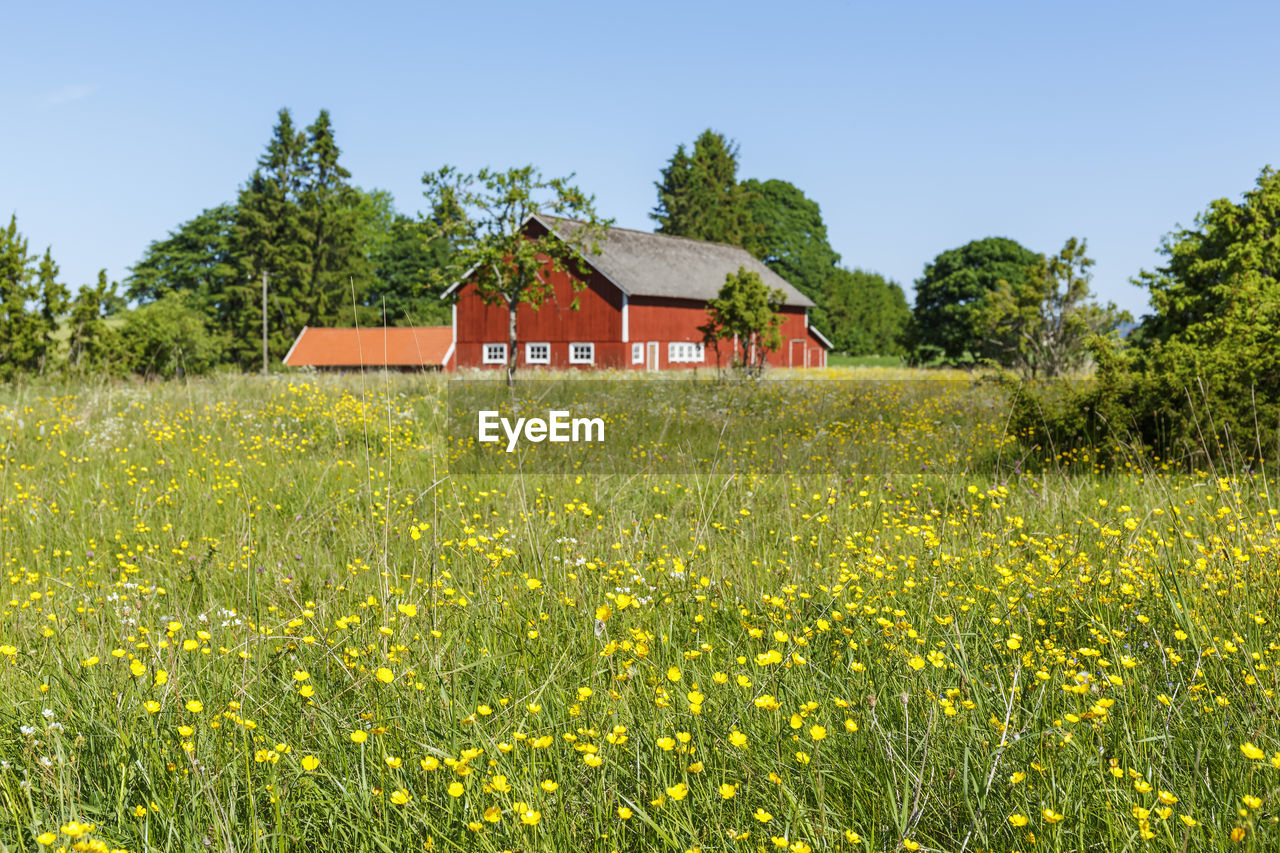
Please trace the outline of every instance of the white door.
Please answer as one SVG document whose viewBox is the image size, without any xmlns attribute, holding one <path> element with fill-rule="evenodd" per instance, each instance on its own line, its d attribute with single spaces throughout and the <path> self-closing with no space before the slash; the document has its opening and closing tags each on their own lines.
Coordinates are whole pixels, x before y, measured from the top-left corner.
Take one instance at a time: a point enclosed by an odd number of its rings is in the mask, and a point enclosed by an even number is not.
<svg viewBox="0 0 1280 853">
<path fill-rule="evenodd" d="M 647 359 L 647 370 L 651 371 L 655 371 L 659 369 L 658 361 L 659 349 L 659 343 L 655 341 L 650 341 L 647 345 L 648 358 Z"/>
</svg>

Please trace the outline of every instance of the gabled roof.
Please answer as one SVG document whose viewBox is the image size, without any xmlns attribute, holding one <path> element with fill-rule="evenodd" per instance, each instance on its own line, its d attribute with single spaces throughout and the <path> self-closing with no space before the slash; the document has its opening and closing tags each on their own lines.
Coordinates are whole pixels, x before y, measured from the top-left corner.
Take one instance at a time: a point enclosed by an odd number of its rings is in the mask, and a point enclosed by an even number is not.
<svg viewBox="0 0 1280 853">
<path fill-rule="evenodd" d="M 717 297 L 727 275 L 743 267 L 758 274 L 766 285 L 784 292 L 784 305 L 811 308 L 815 304 L 784 279 L 742 248 L 723 244 L 621 228 L 610 228 L 599 242 L 600 253 L 586 255 L 586 260 L 599 272 L 627 295 L 706 301 Z M 533 221 L 565 240 L 569 240 L 584 223 L 535 213 L 526 220 L 525 228 Z M 442 295 L 442 299 L 457 290 L 469 277 L 470 271 Z"/>
<path fill-rule="evenodd" d="M 716 298 L 728 274 L 737 272 L 739 266 L 756 273 L 767 286 L 781 290 L 785 294 L 784 305 L 811 308 L 815 304 L 784 279 L 744 249 L 730 245 L 620 228 L 610 228 L 599 242 L 600 253 L 585 256 L 592 266 L 632 296 L 666 297 L 704 301 Z M 562 238 L 569 239 L 583 225 L 580 221 L 541 215 L 531 217 Z"/>
<path fill-rule="evenodd" d="M 304 328 L 285 357 L 284 364 L 291 366 L 342 367 L 411 367 L 444 366 L 452 354 L 452 329 L 449 325 L 432 327 Z"/>
</svg>

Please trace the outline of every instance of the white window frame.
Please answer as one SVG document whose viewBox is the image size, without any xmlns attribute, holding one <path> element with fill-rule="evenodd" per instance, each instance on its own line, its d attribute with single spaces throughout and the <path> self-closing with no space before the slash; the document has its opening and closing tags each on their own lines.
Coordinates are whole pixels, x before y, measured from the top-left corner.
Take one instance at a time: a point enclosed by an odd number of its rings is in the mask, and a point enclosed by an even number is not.
<svg viewBox="0 0 1280 853">
<path fill-rule="evenodd" d="M 526 364 L 550 364 L 550 344 L 546 342 L 531 342 L 526 344 L 525 358 Z M 534 347 L 543 348 L 543 354 L 540 358 L 534 355 Z"/>
<path fill-rule="evenodd" d="M 668 363 L 705 363 L 705 348 L 703 343 L 689 342 L 669 342 L 668 347 Z"/>
<path fill-rule="evenodd" d="M 632 344 L 632 358 L 631 360 L 633 365 L 638 364 L 642 366 L 645 362 L 644 342 L 637 342 Z"/>
<path fill-rule="evenodd" d="M 569 364 L 594 364 L 594 342 L 569 342 Z M 578 347 L 583 347 L 587 348 L 587 353 L 585 358 L 580 356 L 577 351 Z"/>
<path fill-rule="evenodd" d="M 482 351 L 482 364 L 507 364 L 507 343 L 484 343 Z"/>
</svg>

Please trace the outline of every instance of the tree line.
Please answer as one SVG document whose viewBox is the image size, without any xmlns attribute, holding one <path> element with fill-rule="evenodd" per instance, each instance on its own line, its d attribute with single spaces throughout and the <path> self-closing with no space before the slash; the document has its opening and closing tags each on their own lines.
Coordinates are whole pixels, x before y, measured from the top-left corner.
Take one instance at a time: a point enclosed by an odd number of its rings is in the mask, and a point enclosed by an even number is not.
<svg viewBox="0 0 1280 853">
<path fill-rule="evenodd" d="M 486 288 L 495 300 L 538 302 L 537 256 L 551 251 L 551 242 L 519 242 L 518 221 L 500 210 L 557 212 L 588 222 L 581 239 L 562 253 L 564 263 L 578 263 L 609 223 L 596 215 L 592 199 L 565 179 L 544 179 L 531 167 L 465 175 L 449 167 L 423 175 L 427 212 L 413 217 L 398 211 L 389 192 L 358 188 L 343 165 L 329 114 L 322 109 L 312 124 L 300 130 L 282 108 L 265 149 L 233 201 L 208 208 L 149 245 L 120 286 L 103 273 L 72 296 L 49 249 L 33 255 L 13 216 L 0 234 L 0 381 L 54 372 L 159 375 L 204 372 L 221 365 L 252 370 L 261 360 L 264 276 L 269 358 L 278 361 L 304 325 L 426 325 L 448 322 L 448 307 L 438 296 L 463 267 L 495 270 L 494 257 L 508 258 L 510 269 Z M 1039 253 L 1003 237 L 986 237 L 942 252 L 925 266 L 910 306 L 901 286 L 872 271 L 846 266 L 831 244 L 819 205 L 785 179 L 738 178 L 738 146 L 709 128 L 688 147 L 681 143 L 660 171 L 652 217 L 661 233 L 738 245 L 750 252 L 815 302 L 810 321 L 841 353 L 893 355 L 921 365 L 1000 366 L 1034 379 L 1068 375 L 1112 353 L 1180 352 L 1179 324 L 1237 303 L 1220 298 L 1188 302 L 1186 279 L 1207 274 L 1189 259 L 1210 240 L 1201 231 L 1179 231 L 1164 244 L 1171 265 L 1133 279 L 1151 291 L 1154 313 L 1138 325 L 1126 349 L 1117 332 L 1133 326 L 1130 316 L 1094 299 L 1086 241 L 1071 236 L 1057 253 Z M 722 293 L 706 331 L 709 341 L 768 306 L 769 293 L 747 304 Z M 1263 282 L 1275 282 L 1274 267 L 1251 265 L 1246 254 L 1243 265 Z M 1258 285 L 1258 311 L 1271 304 L 1271 285 Z M 1274 174 L 1265 171 L 1256 198 L 1268 199 Z M 1274 226 L 1273 209 L 1253 214 Z M 1223 199 L 1205 217 L 1222 217 Z M 1237 258 L 1229 244 L 1222 256 Z"/>
</svg>

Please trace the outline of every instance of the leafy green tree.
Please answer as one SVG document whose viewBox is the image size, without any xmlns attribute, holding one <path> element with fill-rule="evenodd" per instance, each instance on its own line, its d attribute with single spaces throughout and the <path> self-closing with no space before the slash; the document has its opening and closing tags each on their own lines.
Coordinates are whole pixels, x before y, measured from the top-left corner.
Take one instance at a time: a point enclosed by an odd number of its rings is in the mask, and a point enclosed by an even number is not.
<svg viewBox="0 0 1280 853">
<path fill-rule="evenodd" d="M 450 318 L 449 306 L 440 300 L 441 287 L 433 280 L 432 271 L 446 266 L 451 249 L 445 240 L 432 240 L 425 224 L 396 211 L 393 197 L 389 192 L 375 189 L 363 192 L 360 207 L 362 252 L 371 267 L 371 282 L 364 294 L 362 322 L 392 325 L 424 325 L 447 324 Z"/>
<path fill-rule="evenodd" d="M 69 323 L 70 333 L 67 366 L 74 373 L 80 375 L 106 374 L 111 375 L 118 374 L 124 365 L 123 343 L 117 331 L 106 323 L 107 309 L 115 295 L 116 285 L 109 282 L 105 270 L 100 270 L 95 285 L 82 287 L 72 302 Z"/>
<path fill-rule="evenodd" d="M 220 317 L 220 302 L 244 273 L 231 249 L 237 214 L 235 205 L 223 204 L 205 210 L 192 219 L 181 224 L 165 238 L 151 243 L 141 259 L 131 269 L 124 282 L 129 299 L 142 303 L 154 302 L 170 292 L 183 292 L 192 294 L 203 312 L 212 320 Z"/>
<path fill-rule="evenodd" d="M 369 292 L 366 300 L 380 322 L 385 308 L 386 325 L 440 325 L 450 323 L 450 307 L 439 298 L 443 287 L 432 271 L 448 267 L 451 250 L 446 241 L 430 237 L 424 224 L 402 214 L 396 214 L 390 228 L 389 240 L 372 259 L 376 284 Z"/>
<path fill-rule="evenodd" d="M 209 372 L 219 363 L 225 342 L 210 331 L 198 297 L 190 291 L 170 291 L 155 301 L 145 304 L 126 314 L 122 326 L 122 339 L 127 344 L 128 365 L 132 372 L 150 378 L 171 378 L 178 375 L 201 375 Z"/>
<path fill-rule="evenodd" d="M 818 204 L 805 196 L 801 190 L 789 182 L 778 180 L 759 181 L 750 178 L 741 184 L 748 196 L 753 235 L 747 247 L 753 254 L 810 299 L 818 302 L 828 281 L 840 258 L 828 242 L 827 230 Z"/>
<path fill-rule="evenodd" d="M 649 216 L 659 223 L 658 233 L 743 246 L 754 237 L 750 192 L 737 181 L 737 146 L 708 128 L 697 139 L 690 154 L 681 143 L 663 172 L 661 180 L 655 183 L 658 191 L 658 204 Z"/>
<path fill-rule="evenodd" d="M 911 315 L 903 290 L 899 285 L 876 273 L 857 269 L 851 270 L 837 267 L 831 272 L 820 296 L 821 300 L 812 320 L 820 330 L 830 329 L 829 336 L 835 351 L 856 355 L 904 355 L 903 337 Z"/>
<path fill-rule="evenodd" d="M 574 177 L 545 179 L 532 165 L 497 172 L 485 168 L 474 174 L 465 174 L 450 166 L 423 175 L 424 193 L 434 214 L 425 221 L 427 239 L 453 247 L 448 264 L 431 271 L 437 286 L 468 272 L 482 299 L 489 304 L 504 304 L 508 310 L 508 384 L 514 383 L 518 348 L 517 312 L 522 303 L 536 309 L 555 294 L 550 275 L 560 271 L 585 269 L 584 254 L 599 252 L 599 243 L 611 221 L 598 218 L 592 197 L 568 182 Z M 577 221 L 569 235 L 527 233 L 523 225 L 530 215 L 540 212 Z M 575 286 L 586 287 L 579 277 L 574 277 Z"/>
<path fill-rule="evenodd" d="M 716 298 L 707 301 L 708 322 L 700 328 L 705 343 L 716 348 L 718 359 L 718 346 L 720 341 L 731 339 L 742 349 L 741 367 L 749 374 L 758 374 L 763 368 L 769 353 L 777 350 L 782 341 L 779 329 L 783 319 L 778 312 L 785 302 L 785 293 L 765 285 L 758 274 L 741 266 L 737 272 L 728 274 Z"/>
<path fill-rule="evenodd" d="M 10 381 L 20 373 L 38 370 L 40 362 L 41 325 L 38 314 L 31 309 L 39 293 L 34 285 L 34 256 L 28 253 L 28 241 L 16 228 L 16 215 L 12 215 L 8 226 L 0 232 L 0 381 Z"/>
<path fill-rule="evenodd" d="M 39 304 L 38 370 L 43 375 L 51 372 L 57 361 L 57 351 L 58 345 L 55 337 L 62 317 L 70 305 L 70 292 L 66 285 L 58 280 L 60 269 L 51 256 L 51 249 L 47 247 L 37 269 L 37 288 Z"/>
<path fill-rule="evenodd" d="M 988 350 L 1000 365 L 1017 369 L 1029 378 L 1054 378 L 1081 367 L 1088 359 L 1086 344 L 1093 335 L 1108 334 L 1129 317 L 1113 305 L 1101 306 L 1093 300 L 1089 285 L 1094 261 L 1086 255 L 1086 240 L 1068 239 L 1057 255 L 1040 259 L 1026 277 L 1014 283 L 1002 279 L 995 290 L 985 296 L 975 310 L 976 323 L 988 343 Z"/>
<path fill-rule="evenodd" d="M 1040 263 L 1040 256 L 1010 239 L 991 236 L 942 253 L 926 266 L 922 278 L 916 282 L 915 306 L 908 334 L 914 360 L 921 362 L 940 360 L 953 364 L 962 364 L 996 356 L 980 327 L 979 314 L 986 298 L 998 289 L 1002 280 L 1018 291 L 1025 289 L 1031 271 Z"/>
<path fill-rule="evenodd" d="M 1163 239 L 1161 250 L 1167 262 L 1153 271 L 1142 271 L 1134 282 L 1148 287 L 1154 312 L 1143 320 L 1139 342 L 1126 350 L 1098 340 L 1094 348 L 1099 364 L 1097 382 L 1081 388 L 1071 387 L 1057 396 L 1033 393 L 1020 396 L 1016 422 L 1030 443 L 1057 450 L 1083 445 L 1117 453 L 1135 445 L 1153 450 L 1163 459 L 1195 466 L 1231 453 L 1236 464 L 1250 465 L 1249 458 L 1273 465 L 1280 452 L 1280 174 L 1269 167 L 1262 170 L 1255 185 L 1240 201 L 1214 200 L 1190 228 L 1180 228 Z"/>
</svg>

